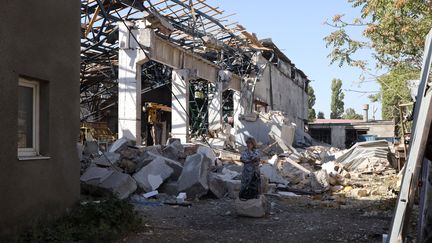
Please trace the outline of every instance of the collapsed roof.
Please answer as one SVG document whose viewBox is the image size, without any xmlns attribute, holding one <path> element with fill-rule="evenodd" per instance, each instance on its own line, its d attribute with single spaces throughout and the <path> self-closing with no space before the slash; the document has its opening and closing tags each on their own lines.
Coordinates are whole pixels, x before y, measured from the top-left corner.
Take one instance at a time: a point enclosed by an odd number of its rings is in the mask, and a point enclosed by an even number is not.
<svg viewBox="0 0 432 243">
<path fill-rule="evenodd" d="M 269 45 L 268 41 L 261 42 L 252 34 L 246 31 L 244 27 L 235 22 L 230 23 L 228 18 L 233 15 L 226 13 L 218 7 L 211 6 L 204 0 L 81 0 L 81 108 L 87 111 L 85 116 L 81 116 L 81 120 L 85 120 L 92 115 L 115 106 L 117 99 L 118 53 L 118 22 L 123 22 L 127 20 L 139 20 L 145 18 L 151 23 L 150 28 L 154 29 L 157 35 L 216 64 L 222 69 L 228 70 L 241 77 L 257 71 L 258 67 L 252 62 L 252 56 L 260 51 L 273 52 L 284 61 L 288 60 L 288 64 L 294 66 L 280 51 L 274 44 Z"/>
</svg>

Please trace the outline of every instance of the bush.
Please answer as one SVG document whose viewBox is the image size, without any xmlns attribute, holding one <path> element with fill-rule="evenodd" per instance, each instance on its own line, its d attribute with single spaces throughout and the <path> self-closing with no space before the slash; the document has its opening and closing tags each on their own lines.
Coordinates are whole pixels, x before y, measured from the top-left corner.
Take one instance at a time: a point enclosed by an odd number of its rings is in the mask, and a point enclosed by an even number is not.
<svg viewBox="0 0 432 243">
<path fill-rule="evenodd" d="M 17 241 L 34 242 L 59 242 L 82 241 L 88 242 L 103 241 L 114 241 L 119 239 L 123 236 L 130 232 L 136 232 L 140 230 L 142 223 L 141 219 L 134 210 L 132 204 L 114 198 L 98 202 L 83 202 L 69 212 L 66 216 L 47 224 L 38 224 L 19 236 Z"/>
</svg>

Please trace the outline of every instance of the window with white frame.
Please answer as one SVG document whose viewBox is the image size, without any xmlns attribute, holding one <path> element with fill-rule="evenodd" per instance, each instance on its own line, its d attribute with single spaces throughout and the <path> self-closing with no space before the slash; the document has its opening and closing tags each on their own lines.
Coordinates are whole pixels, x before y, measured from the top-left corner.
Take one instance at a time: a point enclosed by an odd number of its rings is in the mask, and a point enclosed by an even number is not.
<svg viewBox="0 0 432 243">
<path fill-rule="evenodd" d="M 39 100 L 40 96 L 39 89 L 39 82 L 33 81 L 25 78 L 19 77 L 18 96 L 18 156 L 20 157 L 35 156 L 39 155 Z"/>
</svg>

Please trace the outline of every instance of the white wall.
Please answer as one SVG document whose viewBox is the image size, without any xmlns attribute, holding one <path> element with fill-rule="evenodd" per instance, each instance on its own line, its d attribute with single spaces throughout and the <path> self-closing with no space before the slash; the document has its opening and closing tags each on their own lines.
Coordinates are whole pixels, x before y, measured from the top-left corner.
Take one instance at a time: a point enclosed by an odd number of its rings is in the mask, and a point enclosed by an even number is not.
<svg viewBox="0 0 432 243">
<path fill-rule="evenodd" d="M 305 80 L 301 77 L 300 73 L 296 73 L 296 80 L 294 81 L 285 74 L 281 72 L 278 67 L 270 63 L 262 57 L 260 57 L 260 62 L 267 62 L 267 64 L 261 79 L 257 84 L 255 92 L 255 98 L 258 98 L 266 102 L 271 108 L 271 102 L 273 102 L 273 110 L 276 110 L 285 112 L 291 121 L 297 124 L 297 127 L 304 128 L 304 120 L 307 120 L 307 94 L 303 89 Z M 288 70 L 290 68 L 285 67 L 284 70 Z M 271 87 L 273 95 L 271 93 L 270 87 Z M 274 99 L 270 99 L 272 95 Z M 270 86 L 270 81 L 272 82 Z"/>
</svg>

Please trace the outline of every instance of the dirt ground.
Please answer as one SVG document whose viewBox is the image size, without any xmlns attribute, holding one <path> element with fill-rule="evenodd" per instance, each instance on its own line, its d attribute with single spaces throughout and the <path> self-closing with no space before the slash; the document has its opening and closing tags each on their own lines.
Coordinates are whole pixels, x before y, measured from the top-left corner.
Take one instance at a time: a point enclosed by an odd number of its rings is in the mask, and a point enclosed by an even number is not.
<svg viewBox="0 0 432 243">
<path fill-rule="evenodd" d="M 188 207 L 163 205 L 136 204 L 137 209 L 142 216 L 145 223 L 145 229 L 140 233 L 125 238 L 123 242 L 382 242 L 382 233 L 387 233 L 391 220 L 395 199 L 367 200 L 350 199 L 331 196 L 324 196 L 316 197 L 306 196 L 283 198 L 272 196 L 267 196 L 270 207 L 270 214 L 264 218 L 251 218 L 239 217 L 235 214 L 234 205 L 234 200 L 226 199 L 208 199 L 192 202 L 192 206 Z"/>
</svg>

